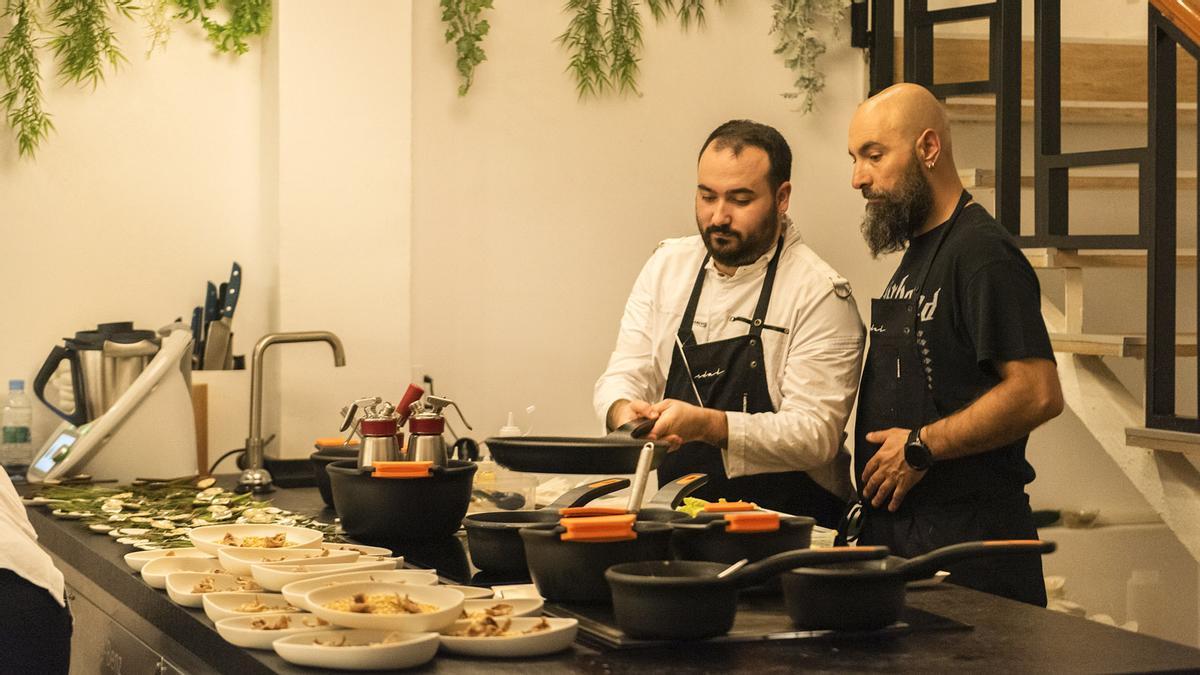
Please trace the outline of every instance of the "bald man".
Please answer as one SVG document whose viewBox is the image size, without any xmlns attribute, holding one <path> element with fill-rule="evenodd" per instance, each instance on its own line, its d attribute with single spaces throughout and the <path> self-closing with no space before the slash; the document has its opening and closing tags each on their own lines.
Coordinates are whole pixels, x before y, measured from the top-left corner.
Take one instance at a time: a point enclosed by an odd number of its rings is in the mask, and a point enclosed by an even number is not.
<svg viewBox="0 0 1200 675">
<path fill-rule="evenodd" d="M 926 88 L 900 83 L 867 100 L 856 111 L 849 130 L 849 152 L 853 160 L 852 186 L 868 200 L 861 228 L 872 255 L 905 251 L 881 298 L 872 300 L 869 350 L 859 392 L 855 452 L 855 474 L 862 505 L 860 544 L 884 544 L 906 558 L 964 540 L 1037 538 L 1024 488 L 1036 475 L 1024 455 L 1029 432 L 1061 412 L 1063 404 L 1053 353 L 1040 309 L 1039 280 L 1009 233 L 964 190 L 953 159 L 950 128 L 943 108 Z M 1038 605 L 1046 606 L 1040 556 L 1026 555 L 950 565 L 951 582 Z"/>
</svg>

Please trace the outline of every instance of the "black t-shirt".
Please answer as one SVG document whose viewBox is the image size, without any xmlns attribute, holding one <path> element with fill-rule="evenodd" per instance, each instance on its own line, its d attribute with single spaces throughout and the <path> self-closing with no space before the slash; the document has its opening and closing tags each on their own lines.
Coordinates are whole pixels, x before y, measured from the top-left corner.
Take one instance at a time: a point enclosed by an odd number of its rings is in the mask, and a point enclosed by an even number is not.
<svg viewBox="0 0 1200 675">
<path fill-rule="evenodd" d="M 982 206 L 973 203 L 964 208 L 939 249 L 921 289 L 914 288 L 929 256 L 933 253 L 945 224 L 912 240 L 884 294 L 883 299 L 918 298 L 918 344 L 927 362 L 925 376 L 931 384 L 936 411 L 930 422 L 952 414 L 964 408 L 1000 382 L 996 363 L 1029 358 L 1055 359 L 1040 308 L 1040 287 L 1035 273 L 1013 239 Z M 1025 459 L 1026 436 L 1000 448 L 967 457 L 938 462 L 910 493 L 905 503 L 944 503 L 977 494 L 1009 493 L 1020 490 L 1036 476 L 1033 468 Z"/>
</svg>

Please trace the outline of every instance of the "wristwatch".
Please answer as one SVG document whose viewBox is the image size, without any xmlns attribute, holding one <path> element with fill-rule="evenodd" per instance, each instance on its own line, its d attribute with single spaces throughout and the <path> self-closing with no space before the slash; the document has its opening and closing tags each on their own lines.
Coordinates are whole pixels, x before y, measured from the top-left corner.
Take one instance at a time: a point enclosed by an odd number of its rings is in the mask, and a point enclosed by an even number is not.
<svg viewBox="0 0 1200 675">
<path fill-rule="evenodd" d="M 921 428 L 911 430 L 905 445 L 905 462 L 913 469 L 917 471 L 924 471 L 928 469 L 932 466 L 934 459 L 931 451 L 921 438 L 920 435 Z"/>
</svg>

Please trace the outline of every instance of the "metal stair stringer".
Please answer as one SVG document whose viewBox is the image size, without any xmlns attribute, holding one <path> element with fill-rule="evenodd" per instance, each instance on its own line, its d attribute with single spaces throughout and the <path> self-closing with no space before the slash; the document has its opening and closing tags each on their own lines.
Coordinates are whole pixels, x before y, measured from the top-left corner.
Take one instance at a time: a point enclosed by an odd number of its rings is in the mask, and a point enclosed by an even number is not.
<svg viewBox="0 0 1200 675">
<path fill-rule="evenodd" d="M 1143 426 L 1144 407 L 1104 363 L 1101 357 L 1063 353 L 1057 353 L 1058 371 L 1066 404 L 1188 551 L 1196 562 L 1200 562 L 1200 467 L 1192 457 L 1173 452 L 1163 452 L 1128 446 L 1125 441 L 1127 428 Z M 1065 328 L 1066 322 L 1062 312 L 1043 295 L 1042 302 L 1043 317 L 1051 330 Z"/>
</svg>

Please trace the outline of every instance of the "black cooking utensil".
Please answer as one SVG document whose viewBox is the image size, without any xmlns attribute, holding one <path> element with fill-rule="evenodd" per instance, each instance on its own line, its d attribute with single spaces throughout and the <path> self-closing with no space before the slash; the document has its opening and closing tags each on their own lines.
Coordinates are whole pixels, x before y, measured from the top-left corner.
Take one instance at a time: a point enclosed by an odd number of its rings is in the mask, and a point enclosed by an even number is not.
<svg viewBox="0 0 1200 675">
<path fill-rule="evenodd" d="M 781 552 L 722 577 L 717 576 L 729 567 L 724 563 L 662 560 L 616 564 L 604 573 L 610 586 L 614 612 L 618 627 L 630 637 L 642 639 L 696 639 L 716 636 L 729 632 L 735 619 L 739 589 L 759 584 L 799 565 L 812 565 L 883 559 L 889 552 L 886 547 L 844 547 Z"/>
<path fill-rule="evenodd" d="M 371 474 L 376 467 L 359 467 L 356 458 L 331 463 L 326 468 L 330 478 L 333 500 L 343 528 L 348 536 L 363 543 L 384 545 L 409 540 L 427 540 L 450 536 L 457 531 L 468 508 L 476 464 L 452 460 L 445 466 L 430 466 L 426 477 L 400 479 L 375 477 Z"/>
<path fill-rule="evenodd" d="M 1002 540 L 969 542 L 941 548 L 909 560 L 893 556 L 881 561 L 862 563 L 849 563 L 829 567 L 799 568 L 780 576 L 787 610 L 795 626 L 800 629 L 869 630 L 886 627 L 897 621 L 905 606 L 907 582 L 928 578 L 948 563 L 964 559 L 990 556 L 1052 553 L 1056 547 L 1054 543 L 1035 540 Z"/>
<path fill-rule="evenodd" d="M 492 437 L 485 440 L 497 463 L 513 471 L 583 474 L 630 474 L 635 472 L 640 452 L 644 444 L 642 440 L 654 426 L 654 421 L 640 418 L 623 425 L 606 436 L 598 438 L 572 437 Z M 658 468 L 669 449 L 668 444 L 656 442 L 651 468 Z"/>
<path fill-rule="evenodd" d="M 528 511 L 496 511 L 471 514 L 462 519 L 472 560 L 476 567 L 485 571 L 500 574 L 523 575 L 527 572 L 524 547 L 519 536 L 519 529 L 536 524 L 557 522 L 564 509 L 581 507 L 594 499 L 629 486 L 631 482 L 625 478 L 606 478 L 578 486 L 561 495 L 549 505 L 541 509 Z"/>
<path fill-rule="evenodd" d="M 526 499 L 522 494 L 514 492 L 500 491 L 491 491 L 475 488 L 471 490 L 473 497 L 489 502 L 501 510 L 510 511 L 520 509 L 526 505 Z"/>
</svg>

